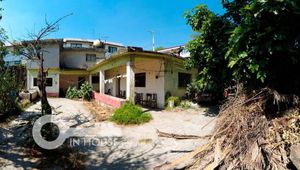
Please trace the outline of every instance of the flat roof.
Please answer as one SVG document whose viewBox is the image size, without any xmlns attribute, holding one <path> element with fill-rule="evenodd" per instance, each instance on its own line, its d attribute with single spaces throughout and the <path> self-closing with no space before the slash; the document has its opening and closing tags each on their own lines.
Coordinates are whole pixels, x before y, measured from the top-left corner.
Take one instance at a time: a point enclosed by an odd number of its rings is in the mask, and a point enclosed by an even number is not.
<svg viewBox="0 0 300 170">
<path fill-rule="evenodd" d="M 74 38 L 65 38 L 64 37 L 63 42 L 81 42 L 92 43 L 98 40 L 99 39 L 90 39 Z M 124 45 L 120 43 L 107 41 L 99 40 L 100 41 L 105 44 L 113 45 L 118 46 L 124 47 Z"/>
</svg>

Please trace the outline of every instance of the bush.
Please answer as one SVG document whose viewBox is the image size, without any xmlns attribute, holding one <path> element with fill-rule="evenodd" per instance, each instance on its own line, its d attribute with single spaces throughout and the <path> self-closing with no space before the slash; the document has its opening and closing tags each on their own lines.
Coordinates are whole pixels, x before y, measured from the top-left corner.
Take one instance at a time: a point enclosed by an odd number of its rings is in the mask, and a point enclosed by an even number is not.
<svg viewBox="0 0 300 170">
<path fill-rule="evenodd" d="M 191 102 L 187 100 L 184 100 L 180 102 L 180 107 L 184 108 L 185 109 L 193 108 L 192 107 L 192 102 Z"/>
<path fill-rule="evenodd" d="M 27 108 L 32 104 L 30 100 L 28 99 L 24 99 L 20 101 L 19 104 L 22 109 L 26 109 Z"/>
<path fill-rule="evenodd" d="M 174 103 L 174 106 L 179 106 L 180 102 L 180 98 L 175 96 L 172 96 L 167 99 L 168 103 L 171 101 L 175 102 Z"/>
<path fill-rule="evenodd" d="M 152 117 L 148 112 L 144 112 L 141 107 L 140 107 L 128 102 L 129 103 L 126 103 L 114 112 L 114 113 L 110 119 L 118 124 L 123 124 L 127 125 L 132 124 L 141 124 L 147 122 L 149 122 L 152 118 Z"/>
<path fill-rule="evenodd" d="M 85 100 L 90 100 L 92 97 L 92 87 L 86 82 L 81 85 L 79 90 L 75 87 L 69 87 L 66 94 L 66 98 L 73 99 L 83 98 Z"/>
<path fill-rule="evenodd" d="M 5 118 L 10 116 L 14 114 L 19 114 L 21 111 L 21 109 L 18 104 L 18 100 L 17 96 L 19 87 L 17 83 L 16 82 L 14 75 L 0 65 L 0 110 L 0 116 L 2 116 Z M 1 61 L 1 57 L 0 59 Z"/>
<path fill-rule="evenodd" d="M 66 98 L 73 99 L 78 99 L 80 97 L 80 93 L 78 89 L 75 87 L 69 87 L 66 94 Z"/>
<path fill-rule="evenodd" d="M 86 82 L 82 84 L 80 88 L 80 92 L 79 93 L 81 94 L 79 94 L 81 98 L 83 98 L 85 100 L 90 100 L 92 97 L 92 87 Z"/>
</svg>

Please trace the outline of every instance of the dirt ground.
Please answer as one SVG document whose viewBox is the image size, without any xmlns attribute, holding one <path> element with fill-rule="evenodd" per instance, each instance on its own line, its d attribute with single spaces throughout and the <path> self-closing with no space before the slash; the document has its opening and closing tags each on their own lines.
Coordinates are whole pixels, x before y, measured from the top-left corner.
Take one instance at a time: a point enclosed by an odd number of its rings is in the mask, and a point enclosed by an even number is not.
<svg viewBox="0 0 300 170">
<path fill-rule="evenodd" d="M 89 127 L 94 127 L 94 133 L 102 137 L 97 140 L 97 145 L 82 143 L 80 145 L 72 146 L 78 149 L 87 156 L 85 163 L 86 169 L 151 169 L 156 166 L 181 156 L 197 147 L 206 143 L 206 140 L 202 139 L 177 140 L 169 138 L 158 137 L 156 130 L 164 132 L 180 134 L 205 136 L 210 134 L 213 130 L 216 119 L 210 114 L 211 110 L 206 108 L 182 110 L 183 111 L 155 111 L 149 110 L 153 118 L 149 123 L 137 126 L 120 126 L 108 121 L 97 122 L 86 106 L 83 101 L 77 101 L 61 98 L 50 98 L 49 101 L 52 107 L 56 108 L 57 116 L 60 121 L 63 121 L 66 127 L 70 126 L 78 128 Z M 0 169 L 20 169 L 35 168 L 36 160 L 26 158 L 22 153 L 18 152 L 18 148 L 14 143 L 13 139 L 0 143 Z M 18 119 L 17 119 L 4 128 L 9 130 L 8 137 L 17 133 L 13 127 L 25 120 L 28 115 L 39 112 L 40 102 L 28 108 Z M 107 137 L 103 134 L 114 134 L 121 131 L 121 135 Z M 1 135 L 3 140 L 6 138 L 5 135 Z M 4 152 L 8 150 L 12 151 L 10 153 Z M 206 127 L 200 128 L 209 123 Z"/>
</svg>

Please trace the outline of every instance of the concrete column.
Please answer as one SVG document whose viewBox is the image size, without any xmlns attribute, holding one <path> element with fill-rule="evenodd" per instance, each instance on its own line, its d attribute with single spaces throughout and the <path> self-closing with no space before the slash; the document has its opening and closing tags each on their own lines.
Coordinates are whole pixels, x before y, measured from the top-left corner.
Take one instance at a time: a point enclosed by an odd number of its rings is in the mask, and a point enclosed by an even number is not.
<svg viewBox="0 0 300 170">
<path fill-rule="evenodd" d="M 89 85 L 93 86 L 92 85 L 92 74 L 90 74 L 89 77 Z"/>
<path fill-rule="evenodd" d="M 100 93 L 104 94 L 105 92 L 105 85 L 104 81 L 105 79 L 104 70 L 100 70 L 99 75 L 99 89 Z"/>
<path fill-rule="evenodd" d="M 134 97 L 135 91 L 134 93 L 135 89 L 134 90 L 135 83 L 133 67 L 133 63 L 132 61 L 128 61 L 126 65 L 126 99 L 132 101 L 130 102 L 134 102 Z"/>
<path fill-rule="evenodd" d="M 27 82 L 26 87 L 28 91 L 31 87 L 32 86 L 34 86 L 30 84 L 32 77 L 30 74 L 30 73 L 27 69 Z"/>
<path fill-rule="evenodd" d="M 58 86 L 56 86 L 58 90 L 57 89 L 58 95 L 59 98 L 60 88 L 60 75 L 61 74 L 57 73 L 56 72 L 57 78 L 56 84 L 57 83 L 56 85 Z"/>
<path fill-rule="evenodd" d="M 112 90 L 112 96 L 117 96 L 117 91 L 116 93 L 117 89 L 117 77 L 114 77 L 112 80 L 113 87 Z"/>
</svg>

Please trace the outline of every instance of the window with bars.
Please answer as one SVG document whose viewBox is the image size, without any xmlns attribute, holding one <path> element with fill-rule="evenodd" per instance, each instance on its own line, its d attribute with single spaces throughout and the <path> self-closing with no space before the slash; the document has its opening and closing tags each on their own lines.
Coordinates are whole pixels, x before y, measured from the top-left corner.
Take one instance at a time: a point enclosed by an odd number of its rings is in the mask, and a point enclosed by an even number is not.
<svg viewBox="0 0 300 170">
<path fill-rule="evenodd" d="M 46 86 L 51 87 L 53 86 L 53 78 L 46 78 Z M 33 84 L 34 86 L 38 86 L 38 83 L 37 78 L 33 78 Z"/>
<path fill-rule="evenodd" d="M 136 74 L 135 75 L 135 87 L 146 87 L 146 73 L 138 73 Z"/>
<path fill-rule="evenodd" d="M 115 47 L 109 46 L 108 48 L 108 52 L 111 53 L 113 53 L 117 52 L 117 47 Z"/>
<path fill-rule="evenodd" d="M 178 76 L 178 86 L 179 88 L 183 88 L 187 87 L 187 85 L 191 83 L 191 74 L 185 73 L 180 73 L 179 71 Z"/>
</svg>

